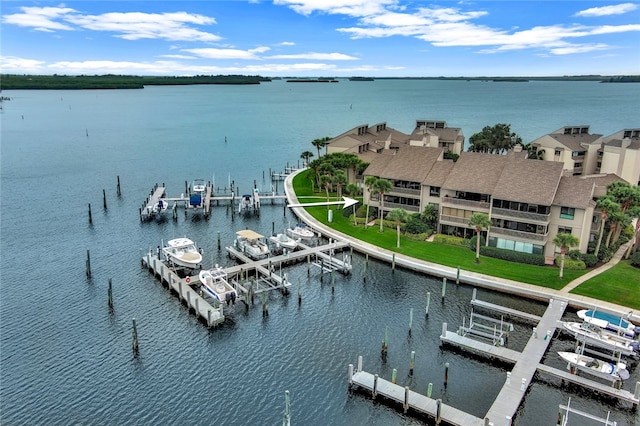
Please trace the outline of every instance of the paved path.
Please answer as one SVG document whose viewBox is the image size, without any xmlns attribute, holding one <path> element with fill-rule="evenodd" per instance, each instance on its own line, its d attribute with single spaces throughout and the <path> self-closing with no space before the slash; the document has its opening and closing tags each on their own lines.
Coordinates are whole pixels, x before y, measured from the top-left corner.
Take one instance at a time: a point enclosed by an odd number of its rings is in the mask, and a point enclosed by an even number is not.
<svg viewBox="0 0 640 426">
<path fill-rule="evenodd" d="M 535 285 L 467 271 L 460 271 L 460 280 L 463 282 L 498 291 L 516 294 L 544 301 L 559 297 L 567 300 L 568 304 L 579 309 L 585 308 L 616 312 L 628 312 L 629 308 L 624 306 L 584 296 L 568 293 L 574 288 L 587 279 L 610 268 L 618 262 L 624 253 L 622 246 L 610 262 L 569 283 L 562 290 L 555 290 Z M 381 248 L 339 232 L 317 221 L 301 207 L 291 208 L 302 222 L 331 238 L 348 242 L 355 249 L 361 252 L 390 263 L 393 257 L 397 266 L 403 267 L 428 274 L 455 280 L 457 272 L 456 268 L 449 267 L 413 258 Z M 284 187 L 289 205 L 299 203 L 294 191 L 292 183 L 293 177 L 303 169 L 287 176 Z M 635 322 L 640 322 L 640 315 L 634 313 L 630 319 Z"/>
</svg>

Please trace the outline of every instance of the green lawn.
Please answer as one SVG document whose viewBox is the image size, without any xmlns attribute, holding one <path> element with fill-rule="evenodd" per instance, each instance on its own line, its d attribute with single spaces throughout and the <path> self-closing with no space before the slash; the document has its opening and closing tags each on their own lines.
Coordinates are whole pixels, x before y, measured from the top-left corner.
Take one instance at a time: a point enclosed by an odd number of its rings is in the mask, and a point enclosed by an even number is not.
<svg viewBox="0 0 640 426">
<path fill-rule="evenodd" d="M 623 260 L 610 269 L 590 279 L 571 291 L 571 293 L 619 304 L 636 310 L 640 310 L 640 270 L 631 265 L 629 260 Z"/>
<path fill-rule="evenodd" d="M 333 206 L 333 223 L 328 223 L 327 207 L 310 207 L 306 210 L 318 221 L 338 231 L 374 245 L 399 253 L 438 264 L 455 267 L 470 271 L 559 290 L 571 281 L 587 272 L 565 270 L 563 279 L 558 278 L 559 270 L 556 266 L 534 266 L 481 256 L 480 263 L 475 263 L 475 251 L 465 248 L 421 241 L 413 241 L 401 236 L 400 248 L 396 248 L 396 231 L 389 229 L 379 232 L 379 226 L 368 227 L 356 226 L 342 215 L 342 210 Z M 634 280 L 613 278 L 618 284 L 614 285 L 610 282 L 606 287 L 594 286 L 599 290 L 588 293 L 582 293 L 583 289 L 591 287 L 592 279 L 575 289 L 574 293 L 581 294 L 631 307 L 638 306 L 640 301 L 637 291 L 640 284 L 637 284 L 635 289 L 630 289 L 626 283 L 640 281 L 636 270 Z M 305 173 L 300 173 L 294 178 L 293 185 L 300 202 L 318 201 L 318 197 L 326 199 L 323 193 L 313 192 L 310 180 Z M 335 200 L 335 194 L 331 194 L 331 201 Z M 628 291 L 619 291 L 622 286 Z"/>
</svg>

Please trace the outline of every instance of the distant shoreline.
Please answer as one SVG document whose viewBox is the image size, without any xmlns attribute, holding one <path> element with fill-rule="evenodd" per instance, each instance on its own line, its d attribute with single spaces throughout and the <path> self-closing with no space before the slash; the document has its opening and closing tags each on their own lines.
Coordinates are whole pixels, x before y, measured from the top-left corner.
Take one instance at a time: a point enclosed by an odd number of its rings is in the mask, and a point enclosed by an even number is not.
<svg viewBox="0 0 640 426">
<path fill-rule="evenodd" d="M 198 76 L 188 77 L 164 76 L 106 75 L 82 75 L 78 76 L 58 75 L 28 75 L 4 74 L 0 77 L 0 90 L 78 90 L 101 89 L 142 89 L 146 86 L 155 85 L 186 85 L 219 84 L 236 85 L 259 84 L 272 81 L 271 77 L 237 75 Z M 287 82 L 338 82 L 342 80 L 361 81 L 388 80 L 441 80 L 464 81 L 499 82 L 561 81 L 592 81 L 606 83 L 640 83 L 640 75 L 624 76 L 613 76 L 585 75 L 581 76 L 514 77 L 407 77 L 334 77 L 330 78 L 322 77 L 317 78 L 285 77 Z M 278 81 L 284 77 L 272 77 Z"/>
</svg>

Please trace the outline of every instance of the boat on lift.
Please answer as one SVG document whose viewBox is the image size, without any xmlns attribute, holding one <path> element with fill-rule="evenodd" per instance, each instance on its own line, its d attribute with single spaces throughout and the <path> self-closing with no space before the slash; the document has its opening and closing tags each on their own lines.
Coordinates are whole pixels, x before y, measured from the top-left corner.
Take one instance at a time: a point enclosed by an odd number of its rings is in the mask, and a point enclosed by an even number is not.
<svg viewBox="0 0 640 426">
<path fill-rule="evenodd" d="M 630 338 L 634 338 L 640 331 L 640 327 L 636 326 L 623 316 L 619 316 L 595 310 L 588 310 L 584 309 L 577 312 L 578 317 L 584 321 L 592 324 L 598 327 L 612 331 Z"/>
<path fill-rule="evenodd" d="M 204 179 L 196 179 L 192 182 L 191 189 L 191 193 L 204 194 L 206 191 L 206 184 Z"/>
<path fill-rule="evenodd" d="M 226 302 L 227 304 L 234 303 L 238 296 L 236 289 L 227 282 L 227 273 L 220 267 L 217 265 L 212 269 L 200 271 L 199 278 L 202 288 L 207 295 L 215 299 L 219 302 L 222 303 Z"/>
<path fill-rule="evenodd" d="M 242 230 L 236 232 L 236 239 L 234 243 L 235 248 L 241 252 L 254 259 L 258 259 L 270 255 L 270 250 L 265 241 L 265 237 L 252 230 Z"/>
<path fill-rule="evenodd" d="M 284 248 L 291 251 L 295 250 L 299 243 L 301 239 L 295 239 L 289 236 L 284 233 L 279 233 L 269 237 L 269 240 L 278 247 Z"/>
<path fill-rule="evenodd" d="M 574 335 L 577 340 L 582 341 L 586 344 L 614 351 L 626 356 L 630 356 L 637 357 L 639 345 L 637 341 L 616 334 L 616 333 L 605 330 L 586 322 L 574 322 L 562 321 L 561 323 L 564 329 Z"/>
<path fill-rule="evenodd" d="M 287 230 L 287 234 L 294 239 L 307 240 L 314 239 L 315 235 L 312 230 L 307 227 L 304 223 L 297 223 L 294 227 Z"/>
<path fill-rule="evenodd" d="M 562 352 L 557 352 L 561 358 L 568 363 L 568 366 L 584 372 L 590 375 L 604 379 L 609 380 L 613 382 L 626 380 L 630 377 L 630 373 L 626 368 L 626 363 L 622 362 L 613 363 L 593 357 L 571 352 Z"/>
<path fill-rule="evenodd" d="M 167 243 L 162 249 L 165 259 L 170 263 L 174 265 L 191 269 L 195 269 L 199 268 L 202 262 L 202 257 L 201 253 L 193 241 L 185 237 L 186 238 L 178 238 L 170 240 Z"/>
</svg>

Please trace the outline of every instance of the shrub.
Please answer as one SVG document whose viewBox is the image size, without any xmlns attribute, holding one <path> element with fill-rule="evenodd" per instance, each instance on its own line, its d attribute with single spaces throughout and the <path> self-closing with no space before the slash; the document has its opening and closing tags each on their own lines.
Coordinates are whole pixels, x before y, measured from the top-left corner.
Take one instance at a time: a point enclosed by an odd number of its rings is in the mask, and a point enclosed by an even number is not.
<svg viewBox="0 0 640 426">
<path fill-rule="evenodd" d="M 606 263 L 611 260 L 614 254 L 614 252 L 611 248 L 601 245 L 600 250 L 599 248 L 598 258 L 601 262 Z"/>
<path fill-rule="evenodd" d="M 449 245 L 465 247 L 468 247 L 468 240 L 464 239 L 464 238 L 447 235 L 441 234 L 437 234 L 434 238 L 434 242 Z"/>
<path fill-rule="evenodd" d="M 586 265 L 582 260 L 576 259 L 570 258 L 572 257 L 565 256 L 564 267 L 565 270 L 582 270 L 586 269 Z M 555 265 L 560 266 L 561 261 L 561 257 L 559 254 L 555 259 Z"/>
<path fill-rule="evenodd" d="M 417 241 L 425 241 L 431 236 L 433 232 L 429 229 L 428 232 L 416 234 L 407 233 L 405 236 L 407 239 Z"/>
<path fill-rule="evenodd" d="M 640 268 L 640 251 L 637 251 L 630 256 L 631 265 L 635 266 Z"/>
<path fill-rule="evenodd" d="M 591 253 L 583 253 L 578 250 L 572 250 L 567 252 L 566 256 L 574 260 L 580 260 L 584 262 L 587 267 L 592 267 L 597 264 L 598 260 L 597 256 Z"/>
<path fill-rule="evenodd" d="M 497 247 L 481 246 L 480 253 L 485 256 L 491 257 L 514 262 L 534 265 L 543 266 L 545 265 L 545 257 L 541 255 L 532 254 L 496 248 Z"/>
<path fill-rule="evenodd" d="M 429 230 L 429 226 L 425 223 L 418 217 L 412 215 L 408 222 L 406 223 L 405 228 L 406 232 L 410 234 L 420 234 L 425 233 Z"/>
</svg>

